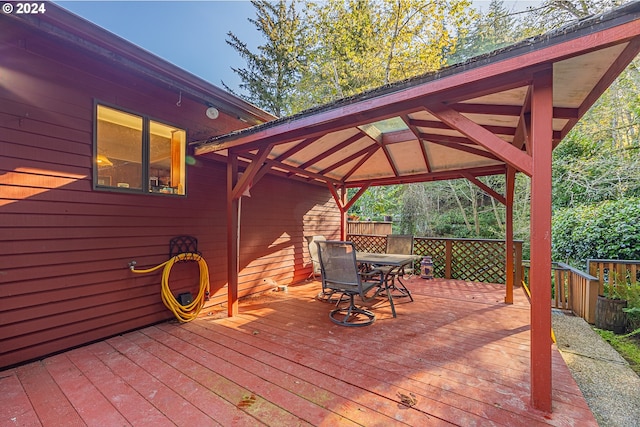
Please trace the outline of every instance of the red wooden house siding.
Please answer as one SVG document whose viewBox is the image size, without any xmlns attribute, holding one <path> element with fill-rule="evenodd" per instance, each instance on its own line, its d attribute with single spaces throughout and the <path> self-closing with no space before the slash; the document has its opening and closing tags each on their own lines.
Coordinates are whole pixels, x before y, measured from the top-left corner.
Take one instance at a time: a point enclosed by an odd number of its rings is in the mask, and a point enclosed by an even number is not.
<svg viewBox="0 0 640 427">
<path fill-rule="evenodd" d="M 48 37 L 8 16 L 0 16 L 0 221 L 0 368 L 171 318 L 160 297 L 160 272 L 136 276 L 127 269 L 127 263 L 135 259 L 139 267 L 154 266 L 168 259 L 169 239 L 180 234 L 198 237 L 199 248 L 209 265 L 213 304 L 226 302 L 226 286 L 225 163 L 199 159 L 187 168 L 187 197 L 154 194 L 127 194 L 92 190 L 92 158 L 94 99 L 185 128 L 189 141 L 228 132 L 247 124 L 224 113 L 215 122 L 203 115 L 207 105 L 138 73 L 77 47 Z M 251 196 L 242 199 L 240 296 L 272 287 L 264 278 L 287 284 L 304 279 L 311 271 L 305 236 L 319 233 L 336 238 L 339 233 L 340 215 L 327 188 L 268 176 L 251 188 Z M 197 290 L 198 265 L 192 263 L 175 265 L 171 273 L 172 291 Z M 76 18 L 69 16 L 70 28 Z"/>
</svg>

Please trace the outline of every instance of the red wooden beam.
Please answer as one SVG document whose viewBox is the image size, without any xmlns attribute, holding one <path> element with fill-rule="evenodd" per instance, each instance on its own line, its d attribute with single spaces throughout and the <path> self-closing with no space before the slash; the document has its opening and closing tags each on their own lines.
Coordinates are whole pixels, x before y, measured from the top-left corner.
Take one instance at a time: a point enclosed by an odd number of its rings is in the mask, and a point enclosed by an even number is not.
<svg viewBox="0 0 640 427">
<path fill-rule="evenodd" d="M 402 119 L 409 128 L 419 142 L 420 146 L 420 149 L 427 173 L 432 171 L 431 163 L 424 143 L 421 139 L 420 132 L 417 125 L 413 124 L 411 119 L 406 115 L 402 115 Z M 440 122 L 434 122 L 437 123 L 442 123 Z"/>
<path fill-rule="evenodd" d="M 257 156 L 245 170 L 242 176 L 233 188 L 232 197 L 238 200 L 251 184 L 258 173 L 263 166 L 272 148 L 272 144 L 264 147 L 262 147 L 258 152 Z M 261 175 L 264 175 L 264 171 Z"/>
<path fill-rule="evenodd" d="M 500 194 L 490 187 L 475 177 L 465 172 L 463 175 L 465 178 L 480 188 L 499 202 L 504 205 L 506 205 L 506 200 L 504 196 Z"/>
<path fill-rule="evenodd" d="M 304 169 L 328 157 L 333 154 L 342 150 L 361 139 L 368 135 L 363 132 L 359 130 L 356 134 L 339 143 L 311 159 L 298 166 L 303 169 Z"/>
<path fill-rule="evenodd" d="M 335 184 L 340 184 L 340 181 L 325 176 L 314 172 L 302 169 L 296 166 L 294 166 L 278 161 L 271 159 L 265 160 L 265 165 L 267 165 L 271 168 L 277 168 L 282 169 L 288 171 L 288 174 L 284 177 L 291 177 L 298 176 L 308 178 L 310 178 L 324 182 L 329 182 Z M 256 158 L 256 155 L 249 153 L 243 153 L 242 157 L 252 160 Z"/>
<path fill-rule="evenodd" d="M 420 139 L 425 140 L 430 142 L 445 143 L 451 143 L 460 145 L 462 144 L 472 146 L 477 146 L 478 144 L 466 137 L 460 136 L 445 135 L 428 133 L 420 133 Z"/>
<path fill-rule="evenodd" d="M 376 150 L 371 150 L 365 154 L 347 173 L 342 176 L 343 183 L 347 181 L 351 175 L 353 175 L 369 158 L 375 154 Z"/>
<path fill-rule="evenodd" d="M 513 304 L 514 274 L 514 245 L 513 222 L 513 210 L 515 186 L 515 178 L 516 172 L 515 168 L 509 166 L 505 175 L 506 181 L 506 211 L 505 226 L 506 274 L 506 288 L 505 303 L 509 304 Z"/>
<path fill-rule="evenodd" d="M 468 153 L 488 158 L 494 160 L 499 160 L 493 153 L 476 148 L 474 146 L 452 142 L 437 141 L 430 138 L 428 141 L 436 144 L 444 146 L 461 151 L 468 152 Z"/>
<path fill-rule="evenodd" d="M 506 171 L 506 166 L 503 164 L 475 168 L 446 171 L 423 173 L 412 175 L 407 175 L 399 177 L 388 177 L 372 179 L 347 181 L 344 183 L 347 188 L 360 187 L 370 182 L 372 186 L 403 184 L 453 179 L 460 179 L 464 178 L 463 173 L 468 173 L 473 176 L 503 175 Z"/>
<path fill-rule="evenodd" d="M 519 116 L 522 107 L 518 105 L 505 105 L 483 104 L 461 103 L 457 103 L 450 105 L 452 109 L 462 113 L 481 114 L 512 116 Z M 579 113 L 577 108 L 554 107 L 553 111 L 555 119 L 571 119 L 578 118 Z"/>
<path fill-rule="evenodd" d="M 274 158 L 274 160 L 279 161 L 288 158 L 297 153 L 303 149 L 307 147 L 319 139 L 322 136 L 317 136 L 312 138 L 307 138 L 302 141 L 283 153 Z"/>
<path fill-rule="evenodd" d="M 531 385 L 532 405 L 541 411 L 552 412 L 551 310 L 551 231 L 552 157 L 553 143 L 552 138 L 553 74 L 551 69 L 534 77 L 531 104 L 532 127 L 531 132 L 532 157 L 531 192 L 531 267 L 530 272 L 531 298 Z"/>
<path fill-rule="evenodd" d="M 322 175 L 326 174 L 326 173 L 346 164 L 366 154 L 376 152 L 380 147 L 377 142 L 376 142 L 349 156 L 341 160 L 326 168 L 319 172 Z"/>
<path fill-rule="evenodd" d="M 452 127 L 459 131 L 478 144 L 486 148 L 506 163 L 511 165 L 529 176 L 531 175 L 531 157 L 526 154 L 469 119 L 458 112 L 444 106 L 435 106 L 430 108 L 431 113 Z"/>
<path fill-rule="evenodd" d="M 233 197 L 233 190 L 238 178 L 238 160 L 237 155 L 233 150 L 229 150 L 227 161 L 227 193 L 226 202 L 227 248 L 227 275 L 228 279 L 227 288 L 227 298 L 228 316 L 231 317 L 238 314 L 238 284 L 239 262 L 239 253 L 238 236 L 239 220 L 238 216 L 239 210 L 239 199 Z"/>
</svg>

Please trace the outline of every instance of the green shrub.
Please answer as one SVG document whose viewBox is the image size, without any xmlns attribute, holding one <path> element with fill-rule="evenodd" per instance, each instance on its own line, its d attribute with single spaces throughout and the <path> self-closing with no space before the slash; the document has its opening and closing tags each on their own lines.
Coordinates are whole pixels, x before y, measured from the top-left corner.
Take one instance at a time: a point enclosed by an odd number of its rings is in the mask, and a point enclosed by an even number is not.
<svg viewBox="0 0 640 427">
<path fill-rule="evenodd" d="M 552 255 L 554 260 L 566 262 L 578 268 L 583 267 L 586 259 L 640 259 L 640 198 L 628 198 L 612 201 L 606 201 L 598 204 L 564 209 L 554 213 L 552 228 Z"/>
</svg>

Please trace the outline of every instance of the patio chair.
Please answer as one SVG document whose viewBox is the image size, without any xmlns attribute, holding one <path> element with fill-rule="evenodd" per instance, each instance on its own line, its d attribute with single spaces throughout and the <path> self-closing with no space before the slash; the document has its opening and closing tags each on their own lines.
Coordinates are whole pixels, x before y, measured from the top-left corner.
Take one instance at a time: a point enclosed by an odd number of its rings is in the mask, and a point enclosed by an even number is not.
<svg viewBox="0 0 640 427">
<path fill-rule="evenodd" d="M 309 252 L 312 262 L 312 273 L 310 274 L 310 278 L 314 278 L 321 274 L 320 263 L 318 252 L 318 248 L 315 242 L 318 241 L 324 241 L 327 239 L 321 235 L 314 235 L 312 236 L 307 236 L 308 248 Z"/>
<path fill-rule="evenodd" d="M 387 235 L 386 244 L 386 254 L 413 254 L 413 245 L 414 239 L 412 235 L 398 235 L 393 234 Z M 385 267 L 381 266 L 376 268 L 379 268 L 385 275 L 387 285 L 392 289 L 396 289 L 400 291 L 402 296 L 408 296 L 412 302 L 413 301 L 413 297 L 400 278 L 406 274 L 405 271 L 404 266 L 400 268 L 394 267 Z M 395 285 L 396 277 L 398 277 L 399 288 Z M 411 267 L 413 270 L 413 265 Z"/>
<path fill-rule="evenodd" d="M 309 277 L 311 279 L 316 279 L 316 276 L 321 275 L 320 260 L 318 250 L 317 241 L 326 241 L 325 237 L 321 235 L 315 235 L 306 237 L 309 245 L 308 247 L 313 266 L 312 272 Z M 326 302 L 338 302 L 334 296 L 336 292 L 335 290 L 324 287 L 324 281 L 323 284 L 322 290 L 317 294 L 316 299 Z"/>
<path fill-rule="evenodd" d="M 364 303 L 377 296 L 376 292 L 370 297 L 366 296 L 367 292 L 373 288 L 381 288 L 383 277 L 379 270 L 361 273 L 358 268 L 356 260 L 356 251 L 353 243 L 344 241 L 317 241 L 321 270 L 323 289 L 330 290 L 341 295 L 336 304 L 336 308 L 330 312 L 329 317 L 334 323 L 345 326 L 364 326 L 372 324 L 375 320 L 375 316 L 373 312 L 355 305 L 355 295 L 359 296 Z M 348 296 L 348 306 L 341 306 L 343 296 Z"/>
</svg>

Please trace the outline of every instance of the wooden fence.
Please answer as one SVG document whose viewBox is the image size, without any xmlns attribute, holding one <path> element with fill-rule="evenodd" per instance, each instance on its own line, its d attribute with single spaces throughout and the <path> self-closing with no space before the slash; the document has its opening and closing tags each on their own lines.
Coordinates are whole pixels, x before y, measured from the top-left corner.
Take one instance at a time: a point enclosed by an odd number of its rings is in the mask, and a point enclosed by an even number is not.
<svg viewBox="0 0 640 427">
<path fill-rule="evenodd" d="M 431 256 L 434 266 L 434 277 L 493 283 L 506 283 L 506 260 L 505 241 L 501 240 L 475 239 L 458 239 L 414 237 L 414 255 Z M 347 240 L 353 241 L 357 250 L 369 252 L 384 253 L 386 249 L 386 235 L 360 234 L 347 234 Z M 522 280 L 522 242 L 517 240 L 514 244 L 514 283 L 520 284 Z M 419 272 L 420 264 L 418 260 L 414 265 L 415 273 Z"/>
<path fill-rule="evenodd" d="M 366 221 L 347 221 L 347 235 L 374 235 L 385 236 L 392 233 L 392 222 Z"/>
</svg>

